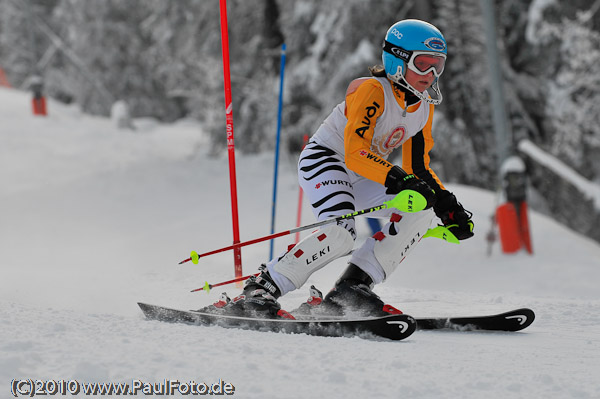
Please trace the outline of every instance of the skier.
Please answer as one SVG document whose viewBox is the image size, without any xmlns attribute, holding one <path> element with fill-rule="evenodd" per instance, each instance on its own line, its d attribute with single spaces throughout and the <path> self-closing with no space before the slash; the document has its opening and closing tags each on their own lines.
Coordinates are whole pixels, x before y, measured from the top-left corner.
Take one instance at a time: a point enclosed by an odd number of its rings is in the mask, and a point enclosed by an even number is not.
<svg viewBox="0 0 600 399">
<path fill-rule="evenodd" d="M 403 190 L 409 189 L 420 193 L 428 203 L 425 210 L 413 213 L 403 213 L 394 209 L 378 210 L 378 216 L 389 217 L 387 224 L 352 253 L 347 268 L 323 301 L 319 291 L 312 287 L 309 302 L 298 309 L 307 312 L 345 315 L 349 314 L 379 316 L 400 311 L 384 303 L 371 289 L 389 277 L 428 230 L 435 214 L 460 241 L 474 236 L 471 215 L 443 185 L 429 165 L 429 151 L 433 148 L 432 125 L 434 106 L 441 103 L 442 97 L 438 84 L 445 65 L 447 51 L 445 38 L 436 27 L 424 21 L 410 19 L 397 22 L 389 28 L 383 41 L 382 65 L 370 67 L 371 77 L 358 78 L 350 83 L 344 101 L 337 105 L 312 137 L 300 156 L 298 167 L 299 181 L 319 221 L 381 204 Z M 356 238 L 355 219 L 347 219 L 337 224 L 326 225 L 305 238 L 282 255 L 261 266 L 259 276 L 248 279 L 242 293 L 231 301 L 225 293 L 218 302 L 200 310 L 227 314 L 294 318 L 281 308 L 277 298 L 304 285 L 309 276 L 332 261 L 351 252 Z M 392 151 L 402 145 L 402 167 L 388 163 L 387 158 Z"/>
</svg>

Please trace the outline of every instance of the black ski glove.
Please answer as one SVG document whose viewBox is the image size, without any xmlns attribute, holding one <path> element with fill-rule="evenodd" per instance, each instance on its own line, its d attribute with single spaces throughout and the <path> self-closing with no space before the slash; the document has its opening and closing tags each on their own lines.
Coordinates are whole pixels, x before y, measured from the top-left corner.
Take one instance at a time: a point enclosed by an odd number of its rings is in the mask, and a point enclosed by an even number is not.
<svg viewBox="0 0 600 399">
<path fill-rule="evenodd" d="M 397 165 L 391 168 L 387 175 L 385 183 L 386 190 L 386 194 L 397 194 L 401 191 L 409 189 L 418 192 L 426 199 L 427 203 L 426 209 L 431 208 L 435 203 L 436 198 L 435 195 L 435 191 L 424 181 L 419 179 L 412 174 L 408 174 Z"/>
<path fill-rule="evenodd" d="M 464 209 L 462 205 L 457 200 L 455 196 L 450 192 L 445 190 L 437 194 L 437 200 L 434 207 L 435 212 L 445 226 L 460 240 L 468 239 L 474 235 L 473 231 L 474 225 L 473 221 L 471 219 L 472 213 Z"/>
</svg>

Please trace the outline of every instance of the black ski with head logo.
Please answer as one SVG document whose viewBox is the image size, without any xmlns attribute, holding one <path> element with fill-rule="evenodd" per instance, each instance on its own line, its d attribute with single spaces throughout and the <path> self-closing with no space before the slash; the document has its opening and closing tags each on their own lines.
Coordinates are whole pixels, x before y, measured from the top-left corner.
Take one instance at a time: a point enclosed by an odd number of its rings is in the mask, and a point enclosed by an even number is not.
<svg viewBox="0 0 600 399">
<path fill-rule="evenodd" d="M 417 329 L 422 330 L 438 330 L 442 329 L 460 331 L 476 331 L 480 330 L 495 331 L 519 331 L 526 328 L 532 324 L 535 319 L 535 314 L 532 309 L 522 308 L 494 315 L 463 317 L 417 318 Z"/>
<path fill-rule="evenodd" d="M 331 337 L 358 337 L 367 339 L 382 338 L 393 340 L 401 340 L 410 336 L 416 330 L 416 322 L 413 317 L 403 314 L 351 319 L 345 319 L 332 317 L 315 320 L 295 320 L 282 318 L 266 319 L 223 315 L 179 310 L 142 303 L 138 303 L 147 319 L 205 326 L 217 326 L 222 327 L 293 334 L 291 333 Z"/>
</svg>

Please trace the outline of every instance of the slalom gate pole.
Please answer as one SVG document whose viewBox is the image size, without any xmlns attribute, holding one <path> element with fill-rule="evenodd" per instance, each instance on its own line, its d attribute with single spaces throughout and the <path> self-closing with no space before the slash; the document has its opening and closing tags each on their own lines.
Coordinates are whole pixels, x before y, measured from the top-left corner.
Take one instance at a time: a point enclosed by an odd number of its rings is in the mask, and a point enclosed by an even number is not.
<svg viewBox="0 0 600 399">
<path fill-rule="evenodd" d="M 280 140 L 281 131 L 282 109 L 284 82 L 284 73 L 286 53 L 286 46 L 283 42 L 281 49 L 280 81 L 280 85 L 278 105 L 278 109 L 277 132 L 276 137 L 275 158 L 274 173 L 273 190 L 272 203 L 271 226 L 270 231 L 273 235 L 275 227 L 276 212 L 277 190 L 279 156 Z M 273 259 L 274 244 L 274 240 L 270 241 L 269 259 Z"/>
<path fill-rule="evenodd" d="M 297 210 L 297 221 L 296 226 L 298 227 L 301 225 L 302 211 L 303 191 L 301 187 L 299 187 L 298 212 Z M 307 143 L 309 138 L 307 134 L 306 133 L 303 137 L 303 144 L 302 149 L 303 147 L 303 150 Z M 300 237 L 300 232 L 296 232 L 295 239 L 295 244 L 299 243 Z"/>
<path fill-rule="evenodd" d="M 229 162 L 230 185 L 232 214 L 233 236 L 234 271 L 236 277 L 242 277 L 242 263 L 240 246 L 235 246 L 240 242 L 239 233 L 239 221 L 237 199 L 237 191 L 235 161 L 235 148 L 233 126 L 233 120 L 230 69 L 229 48 L 226 0 L 220 0 L 220 11 L 221 33 L 224 81 L 227 142 Z"/>
<path fill-rule="evenodd" d="M 0 86 L 10 88 L 11 86 L 9 82 L 3 69 L 0 66 Z"/>
<path fill-rule="evenodd" d="M 342 220 L 385 209 L 394 208 L 404 212 L 417 212 L 425 209 L 426 201 L 424 197 L 416 191 L 410 190 L 404 190 L 398 194 L 392 199 L 378 206 L 373 207 L 357 211 L 347 214 L 288 230 L 247 241 L 236 243 L 232 245 L 201 254 L 193 250 L 190 257 L 178 263 L 181 264 L 191 261 L 196 265 L 198 262 L 199 258 L 233 249 L 239 248 L 249 245 L 302 231 L 311 229 L 332 223 L 336 223 Z"/>
</svg>

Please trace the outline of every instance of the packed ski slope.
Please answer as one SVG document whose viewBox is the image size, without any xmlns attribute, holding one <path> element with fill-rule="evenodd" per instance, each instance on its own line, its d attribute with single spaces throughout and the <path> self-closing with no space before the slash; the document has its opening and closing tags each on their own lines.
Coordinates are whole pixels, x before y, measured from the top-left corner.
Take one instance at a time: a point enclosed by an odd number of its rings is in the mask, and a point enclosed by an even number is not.
<svg viewBox="0 0 600 399">
<path fill-rule="evenodd" d="M 370 341 L 357 338 L 326 338 L 175 325 L 145 320 L 136 305 L 137 300 L 184 309 L 198 308 L 217 299 L 219 288 L 209 294 L 188 292 L 204 284 L 233 278 L 232 253 L 224 253 L 205 258 L 199 265 L 176 265 L 193 250 L 206 251 L 232 243 L 227 154 L 212 154 L 200 126 L 188 120 L 167 126 L 147 120 L 136 120 L 137 131 L 118 131 L 110 120 L 83 115 L 74 108 L 50 102 L 48 118 L 31 117 L 29 94 L 0 88 L 0 362 L 0 397 L 10 397 L 12 379 L 73 380 L 80 382 L 150 383 L 171 380 L 213 383 L 221 380 L 234 386 L 233 398 L 398 398 L 600 398 L 600 246 L 532 211 L 530 218 L 535 254 L 501 255 L 497 243 L 489 257 L 485 238 L 494 206 L 494 193 L 458 185 L 449 185 L 468 209 L 473 210 L 477 236 L 457 246 L 426 238 L 389 280 L 375 290 L 388 302 L 415 316 L 474 315 L 500 312 L 518 307 L 532 307 L 538 314 L 535 324 L 520 333 L 419 332 L 402 342 Z M 269 234 L 273 155 L 237 156 L 239 208 L 242 240 Z M 284 156 L 280 170 L 277 231 L 295 227 L 298 192 L 293 160 Z M 327 291 L 345 265 L 342 258 L 313 276 L 308 283 Z M 269 255 L 267 243 L 243 248 L 244 272 L 251 273 Z M 291 310 L 308 297 L 307 287 L 281 299 L 283 307 Z M 308 205 L 304 204 L 303 223 L 314 221 Z M 277 240 L 277 250 L 282 250 L 293 238 Z M 361 220 L 362 240 L 369 233 L 366 223 Z M 222 287 L 235 295 L 236 286 Z"/>
</svg>

